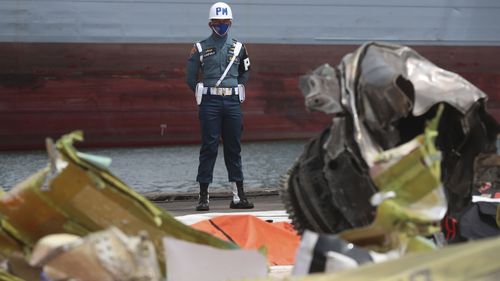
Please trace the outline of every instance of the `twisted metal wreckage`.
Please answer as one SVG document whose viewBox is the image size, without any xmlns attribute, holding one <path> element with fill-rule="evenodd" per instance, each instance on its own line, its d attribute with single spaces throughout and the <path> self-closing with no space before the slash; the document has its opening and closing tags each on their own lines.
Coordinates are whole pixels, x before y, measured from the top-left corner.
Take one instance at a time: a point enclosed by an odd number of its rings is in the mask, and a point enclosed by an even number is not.
<svg viewBox="0 0 500 281">
<path fill-rule="evenodd" d="M 424 132 L 425 125 L 436 116 L 440 104 L 443 110 L 437 129 L 438 134 L 435 143 L 440 152 L 440 167 L 442 171 L 440 178 L 448 204 L 438 211 L 430 222 L 438 225 L 446 213 L 444 232 L 448 242 L 479 238 L 498 234 L 498 225 L 486 225 L 484 229 L 472 220 L 464 220 L 473 212 L 492 216 L 495 223 L 496 203 L 473 204 L 471 197 L 476 194 L 493 197 L 499 175 L 497 169 L 500 163 L 495 146 L 499 125 L 486 111 L 486 94 L 458 75 L 440 68 L 430 62 L 410 48 L 391 44 L 371 42 L 346 55 L 336 68 L 326 64 L 320 66 L 311 73 L 301 77 L 300 86 L 305 96 L 305 103 L 310 110 L 321 111 L 333 116 L 332 125 L 307 144 L 303 153 L 292 166 L 284 180 L 282 197 L 295 227 L 301 232 L 307 229 L 322 233 L 338 233 L 349 229 L 367 226 L 374 221 L 376 211 L 372 196 L 386 187 L 377 185 L 377 174 L 388 167 L 379 157 L 392 149 L 399 148 Z M 398 170 L 409 175 L 397 177 L 384 184 L 400 185 L 411 183 L 418 185 L 429 184 L 407 170 Z M 429 157 L 424 154 L 416 163 L 424 164 Z M 455 228 L 458 221 L 459 233 Z M 388 193 L 379 195 L 391 197 Z M 406 149 L 405 155 L 412 149 Z"/>
<path fill-rule="evenodd" d="M 219 239 L 209 234 L 194 229 L 177 220 L 168 213 L 139 194 L 111 173 L 108 168 L 110 162 L 109 158 L 78 152 L 73 145 L 73 141 L 83 141 L 82 132 L 78 131 L 63 136 L 54 144 L 50 141 L 46 142 L 49 156 L 49 165 L 17 185 L 7 192 L 0 192 L 0 275 L 0 280 L 42 280 L 66 280 L 161 280 L 165 274 L 165 259 L 162 239 L 166 236 L 223 249 L 237 249 L 236 245 Z M 3 271 L 5 262 L 8 271 Z"/>
</svg>

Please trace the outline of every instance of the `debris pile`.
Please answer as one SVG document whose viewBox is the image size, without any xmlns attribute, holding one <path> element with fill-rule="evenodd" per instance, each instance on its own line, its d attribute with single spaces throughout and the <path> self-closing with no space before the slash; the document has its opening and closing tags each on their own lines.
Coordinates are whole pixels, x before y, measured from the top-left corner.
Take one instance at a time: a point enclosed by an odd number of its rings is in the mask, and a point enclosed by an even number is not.
<svg viewBox="0 0 500 281">
<path fill-rule="evenodd" d="M 238 248 L 235 244 L 227 242 L 183 224 L 136 192 L 110 173 L 106 166 L 110 163 L 109 159 L 79 152 L 72 146 L 75 140 L 82 140 L 82 132 L 74 132 L 62 137 L 55 145 L 48 139 L 47 148 L 49 156 L 49 165 L 12 189 L 0 195 L 0 255 L 6 262 L 7 271 L 26 280 L 38 280 L 44 273 L 49 280 L 66 280 L 64 276 L 74 276 L 75 272 L 80 272 L 78 280 L 158 280 L 165 274 L 165 258 L 162 239 L 166 236 L 223 249 L 234 249 Z M 142 271 L 126 272 L 140 267 Z M 73 261 L 79 255 L 79 260 Z M 117 279 L 112 276 L 122 276 Z M 150 261 L 154 256 L 155 262 Z M 158 275 L 158 268 L 162 274 Z M 96 279 L 96 275 L 103 277 Z"/>
<path fill-rule="evenodd" d="M 378 176 L 380 165 L 378 160 L 399 147 L 406 147 L 422 136 L 428 123 L 436 116 L 439 107 L 443 108 L 436 130 L 435 144 L 440 153 L 440 177 L 448 203 L 445 221 L 452 220 L 455 227 L 458 223 L 460 234 L 451 226 L 444 234 L 450 242 L 467 240 L 470 236 L 465 228 L 476 228 L 478 224 L 469 226 L 460 222 L 464 213 L 475 203 L 471 200 L 474 193 L 489 189 L 490 184 L 498 186 L 498 175 L 494 161 L 485 162 L 480 159 L 496 159 L 496 141 L 499 130 L 498 124 L 486 111 L 487 95 L 457 74 L 439 68 L 408 47 L 383 43 L 372 42 L 363 45 L 352 53 L 346 55 L 336 68 L 327 64 L 320 66 L 311 73 L 301 77 L 300 86 L 305 96 L 305 103 L 309 110 L 321 111 L 332 115 L 332 125 L 307 144 L 303 153 L 291 167 L 284 180 L 282 197 L 295 227 L 300 233 L 306 229 L 321 233 L 336 233 L 355 228 L 365 227 L 376 221 L 375 205 L 370 201 L 376 194 L 389 187 L 393 176 L 395 181 L 406 180 L 392 174 L 383 179 Z M 430 188 L 437 183 L 417 178 L 406 183 L 418 188 Z M 417 166 L 405 167 L 405 163 L 396 163 L 395 171 L 404 172 Z M 435 161 L 436 157 L 423 154 L 421 161 L 426 164 Z M 412 149 L 406 149 L 409 157 Z M 494 210 L 499 202 L 494 202 Z"/>
</svg>

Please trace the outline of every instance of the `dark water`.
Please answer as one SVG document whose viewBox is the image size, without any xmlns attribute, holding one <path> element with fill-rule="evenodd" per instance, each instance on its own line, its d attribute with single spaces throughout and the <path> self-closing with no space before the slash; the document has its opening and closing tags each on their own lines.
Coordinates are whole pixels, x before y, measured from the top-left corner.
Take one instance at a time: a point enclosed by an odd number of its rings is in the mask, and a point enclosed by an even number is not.
<svg viewBox="0 0 500 281">
<path fill-rule="evenodd" d="M 101 149 L 84 149 L 80 151 L 109 157 L 113 160 L 110 169 L 112 173 L 139 192 L 195 192 L 199 189 L 196 180 L 199 146 L 173 146 L 171 147 L 125 148 Z M 252 188 L 277 188 L 280 177 L 301 153 L 305 143 L 304 141 L 285 141 L 283 142 L 273 142 L 243 143 L 242 148 L 242 157 L 245 180 L 245 186 Z M 45 151 L 17 151 L 13 152 L 0 152 L 0 186 L 9 189 L 36 171 L 46 166 L 47 160 Z M 214 174 L 214 182 L 209 188 L 213 191 L 229 190 L 229 184 L 227 180 L 227 172 L 224 165 L 222 147 L 220 147 Z"/>
</svg>

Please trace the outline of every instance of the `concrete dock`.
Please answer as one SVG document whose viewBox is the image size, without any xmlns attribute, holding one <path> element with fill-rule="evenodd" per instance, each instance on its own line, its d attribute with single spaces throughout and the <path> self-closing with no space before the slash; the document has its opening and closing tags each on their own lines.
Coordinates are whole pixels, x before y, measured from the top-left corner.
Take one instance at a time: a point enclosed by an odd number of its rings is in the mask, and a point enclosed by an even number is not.
<svg viewBox="0 0 500 281">
<path fill-rule="evenodd" d="M 210 210 L 206 212 L 197 212 L 195 208 L 198 202 L 198 194 L 193 193 L 171 194 L 161 194 L 157 193 L 145 194 L 146 198 L 147 198 L 163 209 L 167 210 L 172 216 L 180 216 L 198 213 L 200 214 L 207 213 L 231 213 L 245 211 L 258 212 L 269 211 L 284 210 L 284 206 L 277 190 L 254 191 L 256 190 L 246 192 L 247 198 L 254 203 L 255 208 L 246 210 L 236 209 L 230 209 L 229 206 L 232 196 L 230 192 L 224 193 L 218 193 L 210 194 Z"/>
</svg>

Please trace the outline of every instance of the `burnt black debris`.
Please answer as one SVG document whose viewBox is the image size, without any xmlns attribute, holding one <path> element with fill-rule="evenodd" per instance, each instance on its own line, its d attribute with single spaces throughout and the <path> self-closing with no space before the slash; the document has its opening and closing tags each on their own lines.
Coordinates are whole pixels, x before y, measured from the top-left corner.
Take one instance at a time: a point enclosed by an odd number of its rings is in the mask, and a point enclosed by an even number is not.
<svg viewBox="0 0 500 281">
<path fill-rule="evenodd" d="M 337 233 L 344 230 L 368 225 L 374 220 L 375 209 L 370 203 L 370 197 L 378 191 L 368 172 L 377 154 L 405 143 L 422 134 L 427 122 L 435 116 L 437 107 L 443 103 L 444 109 L 438 128 L 436 144 L 442 153 L 441 168 L 441 177 L 448 200 L 448 216 L 459 220 L 462 213 L 473 204 L 471 200 L 473 193 L 483 186 L 486 178 L 493 184 L 498 183 L 497 169 L 489 173 L 473 166 L 478 155 L 496 157 L 496 140 L 499 129 L 497 122 L 486 110 L 487 95 L 457 74 L 441 69 L 408 47 L 378 42 L 371 42 L 361 46 L 354 52 L 346 55 L 336 67 L 325 64 L 300 78 L 300 87 L 304 94 L 306 107 L 312 111 L 321 111 L 332 115 L 332 124 L 307 144 L 301 156 L 294 162 L 282 181 L 281 196 L 295 227 L 300 233 L 307 229 L 322 233 Z M 482 176 L 474 175 L 475 170 L 480 171 Z"/>
</svg>

